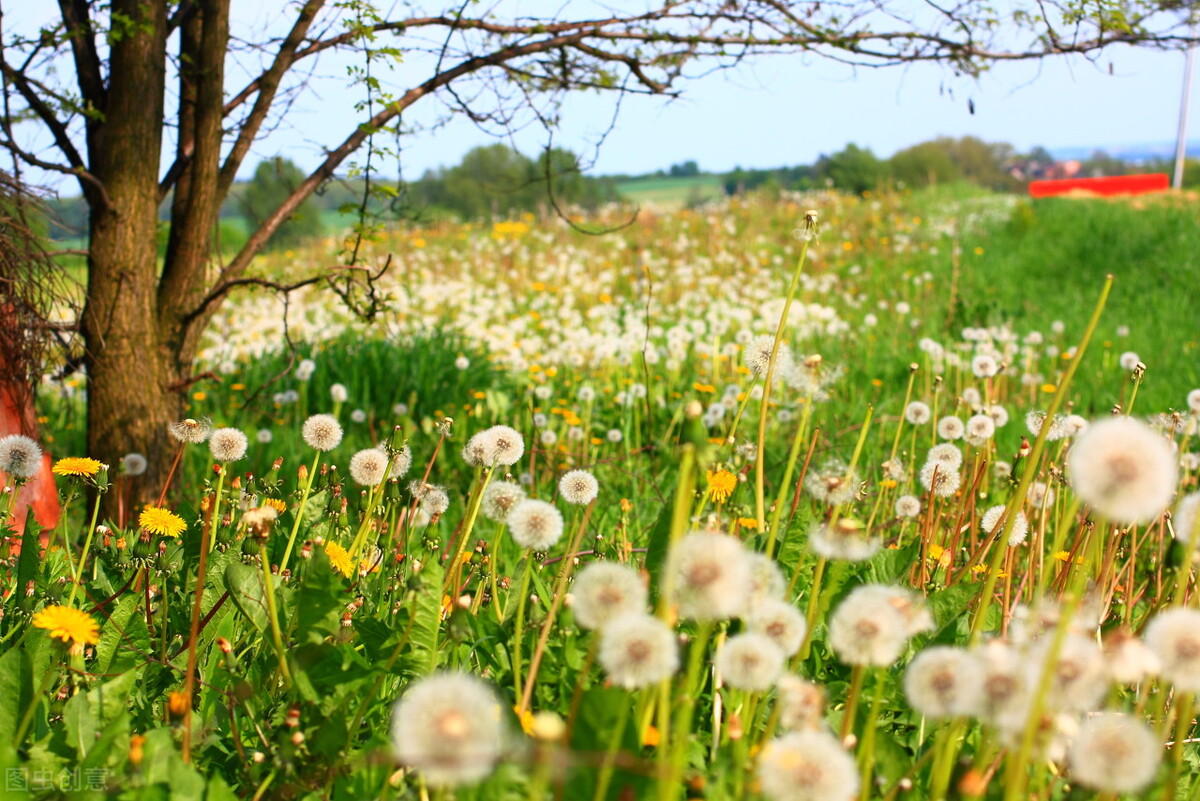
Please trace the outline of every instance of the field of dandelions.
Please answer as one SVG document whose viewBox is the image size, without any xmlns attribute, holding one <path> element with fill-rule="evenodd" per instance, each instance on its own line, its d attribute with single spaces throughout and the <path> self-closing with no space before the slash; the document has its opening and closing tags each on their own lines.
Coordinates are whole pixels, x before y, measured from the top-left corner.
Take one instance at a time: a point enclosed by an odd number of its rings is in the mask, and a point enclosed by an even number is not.
<svg viewBox="0 0 1200 801">
<path fill-rule="evenodd" d="M 1200 246 L 1195 202 L 1049 201 L 951 194 L 854 198 L 825 193 L 730 201 L 684 212 L 644 212 L 614 233 L 587 237 L 556 219 L 405 229 L 368 243 L 368 261 L 394 254 L 375 321 L 361 324 L 327 291 L 314 286 L 288 299 L 253 293 L 229 304 L 214 324 L 185 417 L 161 435 L 179 455 L 169 475 L 150 475 L 140 453 L 103 466 L 82 450 L 83 376 L 43 383 L 38 410 L 66 512 L 40 545 L 36 526 L 6 538 L 0 646 L 0 763 L 7 797 L 161 799 L 767 799 L 771 801 L 934 799 L 1200 798 L 1200 613 L 1194 557 L 1200 544 L 1200 357 L 1196 302 Z M 33 441 L 0 439 L 6 506 L 39 459 Z M 263 260 L 265 275 L 296 277 L 329 261 L 337 242 Z M 98 516 L 100 495 L 115 499 L 116 516 Z M 154 505 L 125 501 L 147 488 Z"/>
</svg>

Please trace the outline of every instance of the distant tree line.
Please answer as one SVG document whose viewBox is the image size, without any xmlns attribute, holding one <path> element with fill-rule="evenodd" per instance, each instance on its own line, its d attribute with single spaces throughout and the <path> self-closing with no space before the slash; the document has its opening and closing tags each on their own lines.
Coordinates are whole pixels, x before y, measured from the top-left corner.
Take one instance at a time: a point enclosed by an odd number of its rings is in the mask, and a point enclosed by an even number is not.
<svg viewBox="0 0 1200 801">
<path fill-rule="evenodd" d="M 502 143 L 471 149 L 457 165 L 428 171 L 412 182 L 376 181 L 369 187 L 363 179 L 336 179 L 305 201 L 269 241 L 272 248 L 289 248 L 316 235 L 340 231 L 361 214 L 373 219 L 425 222 L 441 219 L 484 220 L 571 207 L 590 209 L 619 199 L 617 184 L 642 180 L 718 178 L 728 196 L 753 191 L 801 190 L 828 187 L 858 194 L 889 188 L 918 188 L 964 182 L 997 191 L 1019 191 L 1030 179 L 1057 176 L 1062 164 L 1041 146 L 1021 155 L 1008 143 L 990 143 L 970 136 L 959 138 L 942 137 L 909 147 L 884 160 L 853 143 L 808 165 L 762 169 L 737 168 L 727 173 L 706 173 L 692 159 L 646 175 L 584 176 L 578 156 L 566 149 L 551 149 L 531 158 Z M 224 249 L 240 247 L 246 236 L 304 179 L 305 172 L 288 158 L 273 158 L 260 162 L 251 179 L 235 184 L 220 212 L 219 244 Z M 76 240 L 87 228 L 87 206 L 80 197 L 52 200 L 46 234 L 58 241 Z M 1077 165 L 1077 176 L 1096 176 L 1172 170 L 1166 162 L 1129 162 L 1098 150 Z M 1200 187 L 1200 163 L 1192 161 L 1185 173 L 1185 186 Z M 166 243 L 165 223 L 159 237 Z"/>
</svg>

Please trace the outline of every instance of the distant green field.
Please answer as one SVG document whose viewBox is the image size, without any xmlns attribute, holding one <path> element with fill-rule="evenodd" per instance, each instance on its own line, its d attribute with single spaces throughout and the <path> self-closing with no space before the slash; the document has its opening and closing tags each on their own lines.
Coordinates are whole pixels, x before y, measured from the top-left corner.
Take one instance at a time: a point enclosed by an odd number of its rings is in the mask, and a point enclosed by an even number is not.
<svg viewBox="0 0 1200 801">
<path fill-rule="evenodd" d="M 661 178 L 623 182 L 617 185 L 617 189 L 623 198 L 636 203 L 652 203 L 656 205 L 677 208 L 685 206 L 690 203 L 718 198 L 724 194 L 723 186 L 719 178 L 714 176 L 697 176 L 695 177 Z"/>
</svg>

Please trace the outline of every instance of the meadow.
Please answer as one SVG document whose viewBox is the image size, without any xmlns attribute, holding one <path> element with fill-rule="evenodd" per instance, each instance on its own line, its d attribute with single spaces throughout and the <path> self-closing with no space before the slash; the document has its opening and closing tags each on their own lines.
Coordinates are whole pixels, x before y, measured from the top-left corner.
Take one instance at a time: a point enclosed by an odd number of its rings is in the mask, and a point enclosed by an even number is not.
<svg viewBox="0 0 1200 801">
<path fill-rule="evenodd" d="M 1200 540 L 1199 206 L 1195 197 L 1038 201 L 951 187 L 914 194 L 779 194 L 715 200 L 689 208 L 614 208 L 578 224 L 611 232 L 591 236 L 554 217 L 388 230 L 363 246 L 367 264 L 394 263 L 377 285 L 379 315 L 366 324 L 321 285 L 282 297 L 248 290 L 214 319 L 185 418 L 169 432 L 180 456 L 170 476 L 146 474 L 137 453 L 106 467 L 85 457 L 81 429 L 87 381 L 78 375 L 40 387 L 39 414 L 67 511 L 42 550 L 35 525 L 7 541 L 0 643 L 0 766 L 12 797 L 334 799 L 979 799 L 1200 798 L 1200 747 L 1194 742 L 1200 658 L 1195 556 Z M 262 258 L 259 275 L 293 281 L 329 264 L 339 241 Z M 30 444 L 0 440 L 0 465 L 18 485 Z M 114 517 L 97 515 L 99 495 L 118 499 Z M 149 488 L 156 504 L 123 502 Z"/>
</svg>

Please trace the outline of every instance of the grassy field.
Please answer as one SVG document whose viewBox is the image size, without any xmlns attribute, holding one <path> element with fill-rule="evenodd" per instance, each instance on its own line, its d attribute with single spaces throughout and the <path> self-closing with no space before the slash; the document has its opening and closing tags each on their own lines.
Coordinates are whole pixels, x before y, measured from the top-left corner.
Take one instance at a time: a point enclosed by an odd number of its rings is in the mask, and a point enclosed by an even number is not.
<svg viewBox="0 0 1200 801">
<path fill-rule="evenodd" d="M 617 184 L 617 191 L 623 199 L 636 204 L 650 204 L 665 209 L 679 209 L 689 205 L 724 197 L 724 189 L 719 179 L 712 176 L 645 179 Z"/>
<path fill-rule="evenodd" d="M 796 800 L 1186 798 L 1200 793 L 1193 699 L 1200 690 L 1200 614 L 1195 583 L 1200 365 L 1194 288 L 1200 281 L 1198 206 L 1186 199 L 1033 201 L 955 189 L 853 198 L 830 193 L 741 198 L 690 210 L 649 212 L 604 237 L 535 219 L 397 230 L 367 245 L 368 263 L 395 254 L 383 315 L 368 328 L 319 289 L 292 298 L 285 349 L 279 299 L 263 293 L 237 297 L 216 317 L 200 366 L 219 377 L 192 387 L 187 416 L 223 431 L 208 442 L 178 443 L 182 466 L 171 479 L 120 468 L 59 478 L 69 509 L 41 557 L 33 533 L 10 559 L 0 633 L 0 766 L 27 778 L 93 768 L 98 787 L 78 789 L 51 778 L 37 797 L 78 790 L 77 798 L 714 799 Z M 40 395 L 46 445 L 58 456 L 82 456 L 80 378 Z M 81 488 L 99 482 L 122 498 L 170 487 L 164 507 L 94 521 Z M 316 245 L 258 262 L 262 274 L 296 278 L 329 263 L 331 245 Z M 678 181 L 646 192 L 684 192 Z"/>
</svg>

